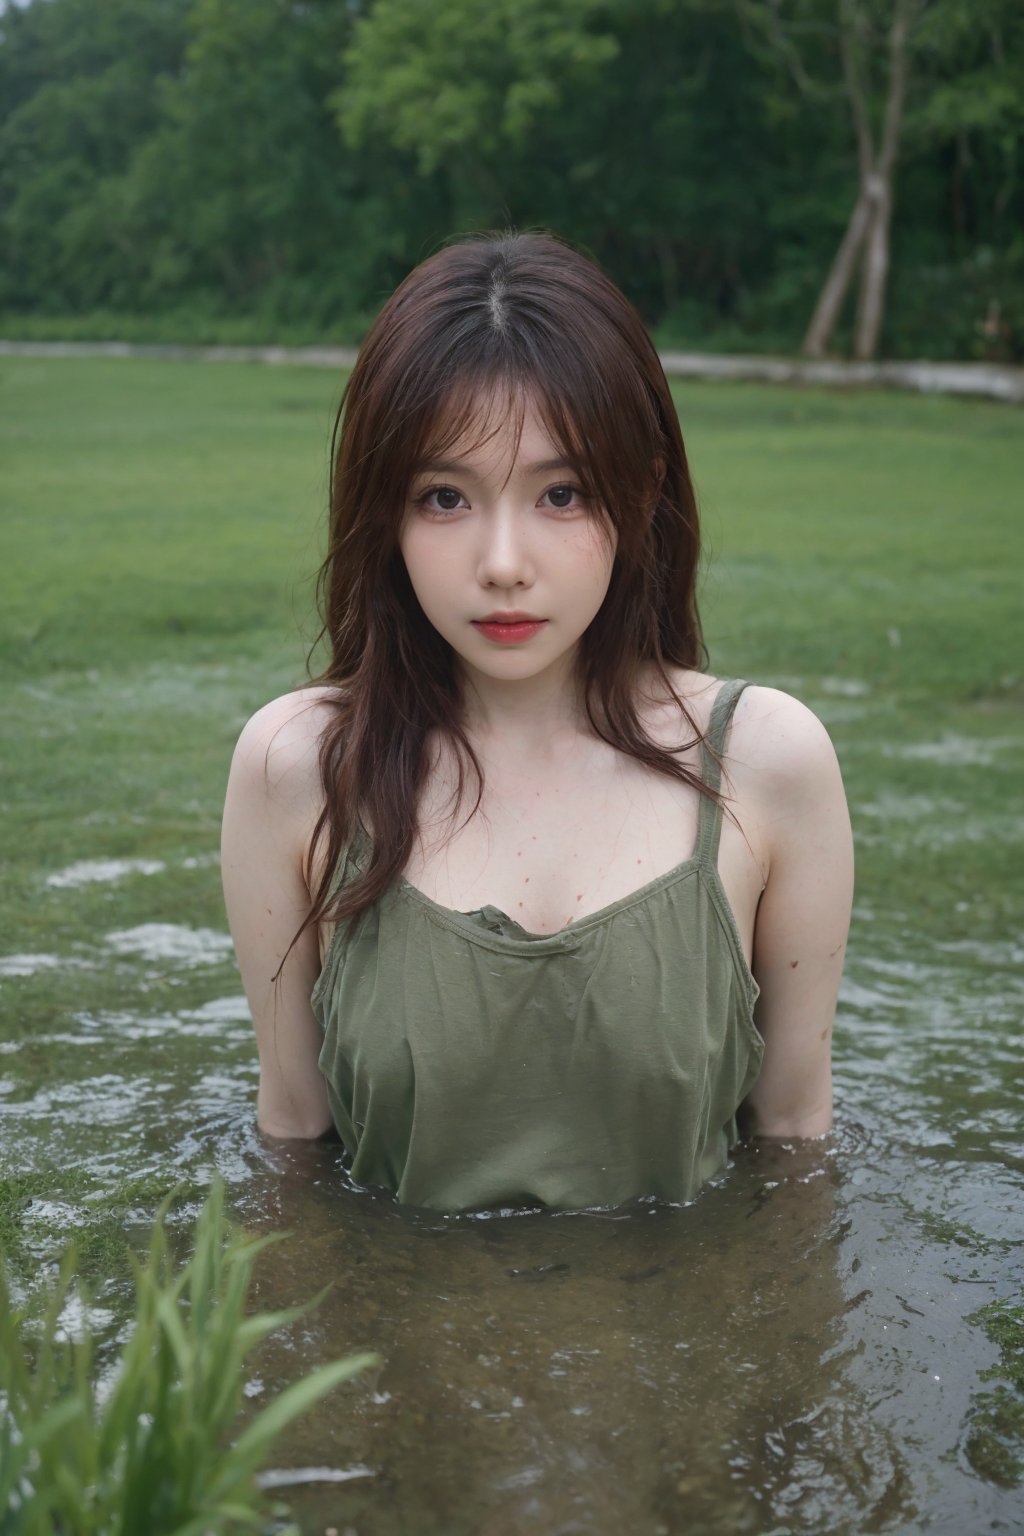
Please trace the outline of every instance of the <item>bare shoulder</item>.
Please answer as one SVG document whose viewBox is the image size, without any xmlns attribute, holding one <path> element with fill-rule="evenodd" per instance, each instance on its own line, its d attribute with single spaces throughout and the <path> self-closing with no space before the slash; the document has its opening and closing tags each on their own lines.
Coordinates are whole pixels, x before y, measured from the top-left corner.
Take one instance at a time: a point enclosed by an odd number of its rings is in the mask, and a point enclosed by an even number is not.
<svg viewBox="0 0 1024 1536">
<path fill-rule="evenodd" d="M 792 695 L 772 687 L 750 684 L 741 694 L 736 705 L 727 747 L 727 768 L 758 784 L 758 798 L 785 804 L 826 780 L 831 782 L 839 772 L 835 751 L 826 727 L 810 708 Z"/>
<path fill-rule="evenodd" d="M 839 764 L 828 731 L 816 714 L 797 698 L 777 688 L 752 684 L 744 687 L 735 704 L 723 755 L 723 789 L 763 872 L 804 843 L 815 841 L 826 824 L 848 827 L 848 812 Z M 723 679 L 692 670 L 669 669 L 669 678 L 697 731 L 707 732 Z M 666 744 L 673 728 L 678 741 L 678 703 L 659 698 L 653 717 Z M 691 747 L 690 761 L 696 763 Z"/>
<path fill-rule="evenodd" d="M 797 785 L 836 760 L 829 733 L 815 713 L 794 696 L 774 687 L 748 684 L 735 704 L 727 741 L 725 764 L 728 771 L 756 774 L 780 787 L 786 782 Z M 672 737 L 678 739 L 679 723 L 678 699 L 682 700 L 695 726 L 704 734 L 709 730 L 714 704 L 725 681 L 716 676 L 682 668 L 666 669 L 677 698 L 670 698 L 662 687 L 650 687 L 642 702 L 654 708 L 645 711 L 646 723 L 667 741 Z"/>
<path fill-rule="evenodd" d="M 805 868 L 801 861 L 808 861 L 820 875 L 823 862 L 842 873 L 852 861 L 852 838 L 846 795 L 835 749 L 823 722 L 804 703 L 785 692 L 770 687 L 750 686 L 739 696 L 727 748 L 724 769 L 737 801 L 745 808 L 766 869 Z"/>
<path fill-rule="evenodd" d="M 319 742 L 335 711 L 336 691 L 328 687 L 310 686 L 275 698 L 255 712 L 245 724 L 235 747 L 232 768 L 233 775 L 241 776 L 250 788 L 275 801 L 308 800 L 311 795 L 319 792 Z"/>
</svg>

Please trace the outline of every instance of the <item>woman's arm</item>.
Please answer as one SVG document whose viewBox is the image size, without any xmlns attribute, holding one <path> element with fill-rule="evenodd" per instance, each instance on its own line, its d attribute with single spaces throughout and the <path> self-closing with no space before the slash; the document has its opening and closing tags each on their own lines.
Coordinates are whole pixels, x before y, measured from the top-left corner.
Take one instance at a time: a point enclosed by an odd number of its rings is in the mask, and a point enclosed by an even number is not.
<svg viewBox="0 0 1024 1536">
<path fill-rule="evenodd" d="M 222 826 L 222 877 L 229 923 L 255 1029 L 260 1066 L 257 1118 L 260 1129 L 271 1136 L 312 1138 L 322 1135 L 332 1124 L 325 1083 L 317 1064 L 323 1035 L 308 1000 L 320 970 L 318 937 L 315 927 L 306 930 L 289 955 L 276 984 L 271 981 L 311 903 L 302 864 L 321 798 L 315 743 L 324 719 L 316 696 L 308 692 L 280 697 L 253 716 L 243 730 L 232 759 Z"/>
<path fill-rule="evenodd" d="M 853 890 L 853 846 L 847 803 L 835 751 L 823 725 L 810 710 L 786 694 L 764 688 L 758 716 L 754 759 L 769 867 L 755 922 L 753 971 L 761 989 L 754 1020 L 767 1043 L 761 1073 L 745 1104 L 745 1129 L 756 1136 L 811 1137 L 826 1134 L 832 1122 L 831 1035 L 851 913 Z"/>
</svg>

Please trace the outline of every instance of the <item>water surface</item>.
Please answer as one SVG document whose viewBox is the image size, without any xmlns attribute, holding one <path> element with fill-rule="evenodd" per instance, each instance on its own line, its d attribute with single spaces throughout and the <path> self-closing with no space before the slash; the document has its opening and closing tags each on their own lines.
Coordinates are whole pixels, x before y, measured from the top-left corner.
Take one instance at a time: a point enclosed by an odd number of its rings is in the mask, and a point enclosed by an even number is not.
<svg viewBox="0 0 1024 1536">
<path fill-rule="evenodd" d="M 337 1392 L 278 1447 L 274 1478 L 310 1532 L 407 1533 L 636 1534 L 1024 1531 L 1020 1329 L 1022 956 L 1012 851 L 1024 818 L 1018 787 L 1024 733 L 1010 711 L 961 705 L 938 724 L 925 708 L 895 713 L 861 678 L 785 679 L 824 717 L 839 747 L 858 835 L 858 898 L 835 1034 L 836 1132 L 819 1145 L 746 1147 L 690 1207 L 643 1203 L 606 1213 L 504 1212 L 455 1217 L 406 1210 L 347 1181 L 336 1144 L 269 1146 L 253 1130 L 256 1054 L 217 892 L 216 829 L 204 812 L 102 811 L 22 880 L 24 919 L 0 947 L 0 1231 L 23 1288 L 34 1284 L 68 1235 L 78 1233 L 111 1344 L 123 1330 L 130 1287 L 114 1246 L 123 1231 L 140 1244 L 163 1190 L 184 1181 L 183 1224 L 216 1169 L 226 1178 L 235 1216 L 253 1230 L 289 1229 L 258 1267 L 258 1304 L 286 1306 L 333 1284 L 321 1308 L 263 1351 L 247 1388 L 254 1406 L 319 1360 L 372 1347 L 382 1364 Z M 70 730 L 84 684 L 66 680 L 44 691 Z M 135 834 L 111 839 L 101 816 L 136 816 Z M 164 711 L 175 690 L 155 690 Z"/>
</svg>

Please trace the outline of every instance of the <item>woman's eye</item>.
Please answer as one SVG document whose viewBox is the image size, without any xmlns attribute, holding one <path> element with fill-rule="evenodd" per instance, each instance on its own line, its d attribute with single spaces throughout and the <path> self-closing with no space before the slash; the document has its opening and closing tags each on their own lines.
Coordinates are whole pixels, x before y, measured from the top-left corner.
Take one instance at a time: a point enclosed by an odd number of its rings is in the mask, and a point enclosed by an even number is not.
<svg viewBox="0 0 1024 1536">
<path fill-rule="evenodd" d="M 429 511 L 438 511 L 448 513 L 457 510 L 463 498 L 456 489 L 446 486 L 434 486 L 421 494 L 417 499 L 417 503 Z"/>
<path fill-rule="evenodd" d="M 585 499 L 583 493 L 579 487 L 569 484 L 561 484 L 552 487 L 545 493 L 553 507 L 558 510 L 568 510 L 578 503 L 582 503 Z"/>
</svg>

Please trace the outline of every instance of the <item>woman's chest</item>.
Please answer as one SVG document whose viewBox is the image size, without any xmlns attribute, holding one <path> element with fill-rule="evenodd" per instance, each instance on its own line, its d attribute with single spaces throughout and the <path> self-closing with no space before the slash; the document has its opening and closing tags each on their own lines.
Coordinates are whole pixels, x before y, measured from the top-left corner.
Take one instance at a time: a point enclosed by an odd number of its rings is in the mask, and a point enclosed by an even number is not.
<svg viewBox="0 0 1024 1536">
<path fill-rule="evenodd" d="M 531 934 L 551 934 L 627 898 L 695 856 L 701 793 L 691 786 L 653 772 L 618 752 L 580 755 L 579 772 L 530 777 L 489 775 L 479 810 L 467 821 L 465 811 L 450 830 L 450 787 L 443 782 L 429 783 L 421 803 L 420 834 L 404 873 L 406 881 L 438 905 L 461 912 L 494 905 Z M 759 867 L 740 829 L 727 820 L 723 823 L 718 869 L 749 962 L 755 909 L 762 887 Z"/>
<path fill-rule="evenodd" d="M 595 807 L 567 794 L 530 805 L 491 803 L 441 848 L 426 832 L 415 849 L 404 874 L 409 883 L 440 905 L 462 912 L 493 904 L 530 932 L 549 934 L 612 903 L 645 884 L 687 856 L 693 839 L 681 823 L 672 841 L 679 854 L 665 865 L 660 857 L 666 834 L 658 835 L 633 807 L 611 802 Z"/>
</svg>

